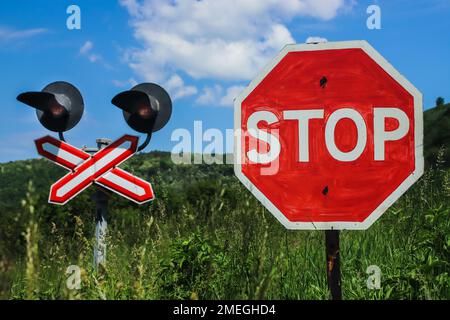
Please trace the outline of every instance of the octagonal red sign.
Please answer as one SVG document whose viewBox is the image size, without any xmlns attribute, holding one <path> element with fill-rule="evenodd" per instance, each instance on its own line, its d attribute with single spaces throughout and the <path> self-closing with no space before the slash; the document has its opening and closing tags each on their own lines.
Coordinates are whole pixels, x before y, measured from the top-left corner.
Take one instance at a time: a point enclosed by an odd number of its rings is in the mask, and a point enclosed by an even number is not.
<svg viewBox="0 0 450 320">
<path fill-rule="evenodd" d="M 365 41 L 348 41 L 331 43 L 288 45 L 240 95 L 235 101 L 235 128 L 238 133 L 235 140 L 235 173 L 240 180 L 285 227 L 291 229 L 366 229 L 392 205 L 423 173 L 423 123 L 422 94 Z"/>
</svg>

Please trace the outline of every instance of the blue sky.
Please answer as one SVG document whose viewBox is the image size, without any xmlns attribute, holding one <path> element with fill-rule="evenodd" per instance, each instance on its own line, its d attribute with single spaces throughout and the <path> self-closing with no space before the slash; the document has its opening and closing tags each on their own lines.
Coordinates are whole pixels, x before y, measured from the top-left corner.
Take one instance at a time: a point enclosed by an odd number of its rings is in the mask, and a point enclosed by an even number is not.
<svg viewBox="0 0 450 320">
<path fill-rule="evenodd" d="M 137 1 L 133 0 L 111 1 L 16 0 L 0 2 L 0 98 L 2 113 L 0 120 L 0 162 L 37 157 L 33 140 L 49 133 L 36 120 L 34 111 L 16 101 L 15 97 L 22 91 L 40 90 L 48 83 L 59 80 L 69 81 L 79 88 L 84 98 L 86 111 L 80 124 L 66 134 L 67 141 L 76 146 L 94 145 L 97 137 L 117 138 L 125 133 L 135 134 L 124 122 L 120 111 L 109 103 L 112 97 L 136 83 L 151 81 L 161 84 L 169 91 L 174 101 L 174 112 L 171 120 L 165 128 L 155 134 L 148 150 L 171 150 L 176 143 L 171 140 L 171 134 L 175 128 L 186 128 L 192 132 L 195 120 L 203 120 L 203 129 L 216 128 L 224 131 L 233 126 L 232 99 L 287 42 L 301 43 L 312 36 L 325 38 L 329 41 L 366 39 L 424 94 L 424 108 L 432 107 L 437 96 L 442 96 L 450 100 L 450 0 L 384 1 L 320 0 L 241 0 L 165 1 L 159 0 Z M 68 30 L 66 26 L 67 6 L 77 4 L 81 10 L 81 30 Z M 366 25 L 367 16 L 366 9 L 373 3 L 381 8 L 381 30 L 369 30 Z"/>
</svg>

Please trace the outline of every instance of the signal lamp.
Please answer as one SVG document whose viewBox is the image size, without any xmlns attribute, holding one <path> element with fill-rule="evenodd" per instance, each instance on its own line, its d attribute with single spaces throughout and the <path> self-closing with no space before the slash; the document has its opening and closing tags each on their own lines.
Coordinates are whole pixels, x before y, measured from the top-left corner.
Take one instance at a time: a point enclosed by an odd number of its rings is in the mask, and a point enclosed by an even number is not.
<svg viewBox="0 0 450 320">
<path fill-rule="evenodd" d="M 112 100 L 112 104 L 123 110 L 123 113 L 125 120 L 130 127 L 139 132 L 150 134 L 159 130 L 164 127 L 169 120 L 172 112 L 172 103 L 169 95 L 163 88 L 156 84 L 150 83 L 143 83 L 138 85 L 137 85 L 130 90 L 119 93 Z"/>
<path fill-rule="evenodd" d="M 84 111 L 84 103 L 81 94 L 77 88 L 68 82 L 58 81 L 48 85 L 39 92 L 25 92 L 18 95 L 17 100 L 36 109 L 37 118 L 44 127 L 51 131 L 59 132 L 62 137 L 62 133 L 71 129 L 80 121 Z"/>
</svg>

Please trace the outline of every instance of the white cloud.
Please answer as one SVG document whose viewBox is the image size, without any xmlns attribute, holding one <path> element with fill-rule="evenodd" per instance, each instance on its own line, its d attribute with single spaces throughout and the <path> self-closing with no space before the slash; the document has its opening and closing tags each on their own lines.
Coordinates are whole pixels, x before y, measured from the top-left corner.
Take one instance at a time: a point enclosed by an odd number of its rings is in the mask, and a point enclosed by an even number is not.
<svg viewBox="0 0 450 320">
<path fill-rule="evenodd" d="M 132 15 L 134 16 L 138 16 L 139 14 L 139 6 L 136 0 L 120 0 L 120 3 L 127 8 L 128 12 Z"/>
<path fill-rule="evenodd" d="M 224 90 L 223 87 L 217 84 L 213 86 L 207 86 L 203 88 L 201 93 L 196 100 L 196 104 L 201 105 L 207 106 L 211 106 L 232 107 L 235 99 L 242 91 L 246 87 L 237 85 L 231 86 Z"/>
<path fill-rule="evenodd" d="M 45 33 L 48 29 L 40 28 L 36 28 L 20 30 L 15 30 L 8 28 L 4 27 L 0 27 L 0 40 L 15 40 L 28 38 Z"/>
<path fill-rule="evenodd" d="M 243 86 L 232 86 L 228 88 L 227 89 L 226 93 L 220 100 L 220 105 L 225 107 L 229 107 L 233 106 L 234 102 L 234 99 L 246 88 Z"/>
<path fill-rule="evenodd" d="M 88 57 L 89 61 L 93 63 L 97 62 L 101 60 L 101 56 L 97 54 L 90 54 Z"/>
<path fill-rule="evenodd" d="M 112 68 L 106 63 L 101 55 L 93 51 L 94 45 L 93 41 L 88 40 L 80 47 L 79 52 L 80 55 L 85 57 L 92 63 L 100 63 L 106 68 Z"/>
<path fill-rule="evenodd" d="M 175 100 L 185 97 L 197 94 L 198 92 L 197 87 L 189 85 L 185 85 L 183 79 L 176 74 L 175 74 L 170 78 L 163 85 L 164 89 L 168 91 L 172 99 Z M 134 78 L 130 78 L 126 80 L 112 80 L 113 85 L 119 88 L 124 88 L 129 89 L 137 85 L 138 83 Z"/>
<path fill-rule="evenodd" d="M 196 100 L 196 104 L 206 106 L 212 106 L 217 105 L 217 101 L 219 101 L 221 96 L 222 96 L 223 90 L 222 86 L 221 86 L 217 84 L 213 86 L 207 86 L 203 88 L 201 93 Z"/>
<path fill-rule="evenodd" d="M 197 94 L 198 90 L 195 86 L 185 85 L 183 80 L 179 75 L 175 74 L 174 75 L 170 77 L 168 81 L 165 84 L 165 89 L 168 90 L 169 94 L 170 94 L 172 99 L 175 100 L 180 98 L 189 96 Z"/>
<path fill-rule="evenodd" d="M 133 78 L 129 78 L 129 79 L 124 81 L 122 80 L 112 80 L 113 85 L 119 88 L 124 88 L 131 89 L 131 87 L 133 87 L 139 83 Z"/>
<path fill-rule="evenodd" d="M 93 43 L 89 40 L 85 42 L 82 46 L 79 51 L 80 54 L 85 55 L 83 54 L 87 54 L 92 50 L 93 46 Z"/>
<path fill-rule="evenodd" d="M 325 38 L 315 36 L 311 36 L 306 39 L 305 43 L 323 43 L 329 41 Z"/>
<path fill-rule="evenodd" d="M 100 55 L 93 52 L 94 45 L 92 41 L 88 40 L 81 46 L 79 50 L 79 54 L 86 57 L 90 62 L 94 63 L 102 60 L 102 58 Z"/>
<path fill-rule="evenodd" d="M 285 23 L 298 16 L 307 16 L 322 20 L 330 20 L 354 1 L 352 0 L 221 0 L 195 0 L 173 1 L 151 0 L 120 0 L 121 4 L 127 9 L 131 17 L 131 25 L 134 31 L 134 37 L 141 43 L 140 47 L 127 50 L 125 56 L 126 60 L 138 76 L 148 81 L 163 83 L 168 82 L 174 74 L 186 74 L 193 79 L 204 79 L 218 81 L 247 81 L 253 78 L 261 69 L 284 45 L 295 42 Z M 203 89 L 199 96 L 200 105 L 214 90 Z M 228 94 L 228 90 L 222 89 L 222 93 Z M 214 104 L 222 104 L 221 98 Z M 191 88 L 188 92 L 192 94 L 195 90 Z M 177 75 L 177 81 L 183 80 Z"/>
</svg>

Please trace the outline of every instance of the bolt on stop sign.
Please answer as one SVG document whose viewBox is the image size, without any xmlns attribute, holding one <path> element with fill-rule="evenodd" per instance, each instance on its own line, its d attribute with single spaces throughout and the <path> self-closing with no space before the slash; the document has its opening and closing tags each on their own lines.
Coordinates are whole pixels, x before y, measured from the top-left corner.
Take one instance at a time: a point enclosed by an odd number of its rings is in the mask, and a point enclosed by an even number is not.
<svg viewBox="0 0 450 320">
<path fill-rule="evenodd" d="M 235 101 L 235 128 L 237 132 L 235 143 L 235 172 L 238 178 L 269 211 L 288 229 L 366 229 L 384 213 L 423 173 L 423 122 L 422 95 L 410 82 L 397 71 L 372 47 L 365 40 L 331 43 L 288 45 L 240 95 Z"/>
</svg>

